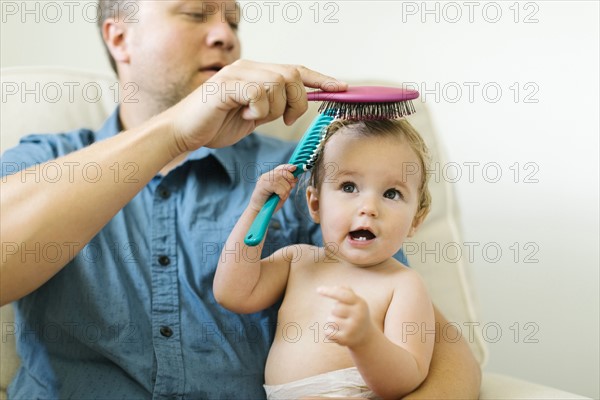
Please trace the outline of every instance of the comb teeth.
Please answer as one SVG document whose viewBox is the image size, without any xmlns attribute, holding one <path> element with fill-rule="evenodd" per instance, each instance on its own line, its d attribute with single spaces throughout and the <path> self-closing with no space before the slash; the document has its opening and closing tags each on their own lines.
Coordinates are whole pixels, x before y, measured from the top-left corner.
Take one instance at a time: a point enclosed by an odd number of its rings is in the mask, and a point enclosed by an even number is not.
<svg viewBox="0 0 600 400">
<path fill-rule="evenodd" d="M 305 172 L 313 168 L 320 153 L 322 145 L 322 143 L 326 135 L 327 129 L 323 129 L 317 141 L 311 154 L 307 157 L 307 161 L 303 164 L 303 169 Z"/>
<path fill-rule="evenodd" d="M 322 102 L 318 112 L 333 112 L 336 118 L 347 120 L 352 120 L 356 121 L 394 119 L 403 117 L 414 113 L 415 109 L 411 100 L 388 103 L 345 103 L 333 101 Z"/>
<path fill-rule="evenodd" d="M 318 115 L 300 141 L 290 159 L 289 163 L 298 166 L 293 176 L 297 176 L 313 167 L 319 155 L 321 145 L 326 135 L 328 127 L 334 119 L 332 111 L 328 110 Z"/>
<path fill-rule="evenodd" d="M 321 144 L 325 137 L 327 132 L 327 125 L 325 125 L 321 128 L 320 135 L 312 137 L 306 140 L 306 141 L 302 147 L 296 155 L 295 159 L 299 162 L 295 163 L 301 170 L 303 172 L 310 170 L 315 164 L 320 152 Z"/>
</svg>

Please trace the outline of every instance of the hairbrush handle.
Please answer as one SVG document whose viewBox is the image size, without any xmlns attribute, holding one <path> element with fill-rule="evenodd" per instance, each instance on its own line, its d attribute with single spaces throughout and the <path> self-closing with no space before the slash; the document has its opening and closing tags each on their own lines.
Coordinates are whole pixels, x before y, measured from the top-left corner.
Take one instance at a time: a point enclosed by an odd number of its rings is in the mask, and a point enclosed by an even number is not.
<svg viewBox="0 0 600 400">
<path fill-rule="evenodd" d="M 297 177 L 312 167 L 315 160 L 317 150 L 327 128 L 334 118 L 332 113 L 326 112 L 318 115 L 313 121 L 296 147 L 288 163 L 297 166 L 293 173 L 294 177 Z M 244 243 L 249 246 L 255 246 L 261 243 L 265 236 L 270 221 L 275 211 L 280 200 L 278 195 L 272 194 L 267 200 L 255 218 L 244 239 Z"/>
<path fill-rule="evenodd" d="M 276 194 L 272 194 L 267 200 L 257 215 L 246 236 L 244 240 L 244 243 L 249 246 L 255 246 L 261 243 L 266 233 L 268 226 L 280 200 L 280 197 Z M 292 172 L 295 178 L 304 172 L 300 165 Z"/>
<path fill-rule="evenodd" d="M 411 89 L 395 87 L 373 86 L 349 86 L 346 91 L 334 92 L 330 92 L 322 90 L 317 90 L 307 93 L 307 101 L 328 101 L 342 103 L 354 103 L 358 104 L 373 103 L 393 103 L 414 100 L 419 97 L 419 92 L 415 90 Z"/>
<path fill-rule="evenodd" d="M 266 233 L 270 221 L 280 200 L 280 196 L 274 194 L 269 197 L 255 218 L 253 223 L 248 231 L 247 235 L 245 236 L 244 243 L 249 246 L 255 246 L 261 243 Z"/>
</svg>

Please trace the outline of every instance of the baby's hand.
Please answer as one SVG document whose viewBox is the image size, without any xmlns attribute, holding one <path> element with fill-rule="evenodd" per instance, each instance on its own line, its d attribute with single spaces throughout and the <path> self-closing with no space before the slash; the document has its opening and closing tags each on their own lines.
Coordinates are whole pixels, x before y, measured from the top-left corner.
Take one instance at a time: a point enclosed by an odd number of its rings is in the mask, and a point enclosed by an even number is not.
<svg viewBox="0 0 600 400">
<path fill-rule="evenodd" d="M 362 343 L 366 338 L 371 329 L 375 327 L 371 320 L 368 306 L 365 300 L 361 297 L 355 294 L 352 288 L 337 286 L 331 287 L 318 287 L 317 292 L 321 295 L 336 300 L 334 307 L 327 321 L 337 327 L 337 332 L 327 338 L 343 346 L 353 347 Z"/>
<path fill-rule="evenodd" d="M 287 199 L 291 191 L 295 186 L 298 180 L 292 173 L 296 168 L 296 166 L 292 164 L 283 164 L 264 174 L 260 177 L 253 192 L 250 202 L 249 207 L 258 212 L 263 206 L 269 197 L 274 193 L 278 195 L 281 200 L 278 205 L 276 211 L 280 208 Z"/>
</svg>

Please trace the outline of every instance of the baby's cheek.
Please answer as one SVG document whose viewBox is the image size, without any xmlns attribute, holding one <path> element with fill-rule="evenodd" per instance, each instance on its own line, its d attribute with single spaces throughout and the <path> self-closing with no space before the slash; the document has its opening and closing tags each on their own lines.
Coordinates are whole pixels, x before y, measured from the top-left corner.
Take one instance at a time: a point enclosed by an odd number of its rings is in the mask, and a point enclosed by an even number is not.
<svg viewBox="0 0 600 400">
<path fill-rule="evenodd" d="M 339 210 L 332 210 L 324 217 L 323 215 L 321 218 L 321 229 L 323 233 L 323 240 L 329 242 L 338 240 L 347 234 L 349 230 L 348 223 L 348 217 L 339 212 Z"/>
<path fill-rule="evenodd" d="M 395 238 L 394 242 L 396 242 L 401 246 L 403 242 L 412 236 L 416 231 L 413 227 L 414 216 L 407 215 L 405 216 L 399 217 L 396 219 L 398 222 L 388 227 L 388 230 L 391 235 L 390 237 Z"/>
</svg>

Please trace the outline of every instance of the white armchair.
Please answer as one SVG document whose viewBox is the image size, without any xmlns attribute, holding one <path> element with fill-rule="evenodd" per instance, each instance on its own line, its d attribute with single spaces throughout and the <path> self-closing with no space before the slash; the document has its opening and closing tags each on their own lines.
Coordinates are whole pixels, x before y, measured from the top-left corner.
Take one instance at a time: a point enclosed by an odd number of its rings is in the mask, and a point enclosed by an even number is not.
<svg viewBox="0 0 600 400">
<path fill-rule="evenodd" d="M 114 77 L 99 73 L 53 68 L 34 67 L 3 69 L 1 75 L 2 93 L 0 150 L 4 150 L 17 144 L 20 137 L 28 133 L 63 131 L 80 127 L 98 128 L 116 105 L 115 97 L 117 90 Z M 438 263 L 423 264 L 417 256 L 410 260 L 411 266 L 421 274 L 426 282 L 435 304 L 453 324 L 466 327 L 465 323 L 477 321 L 476 310 L 467 267 L 463 258 L 453 263 L 441 257 Z M 431 192 L 434 200 L 431 212 L 412 243 L 463 243 L 460 237 L 458 208 L 451 185 L 442 180 L 431 182 Z M 568 399 L 586 398 L 577 395 L 493 373 L 484 373 L 480 399 Z M 14 344 L 18 331 L 14 325 L 11 305 L 1 308 L 2 339 L 0 343 L 0 399 L 6 398 L 5 390 L 16 370 L 19 362 Z M 422 103 L 415 102 L 417 113 L 409 118 L 411 122 L 423 135 L 430 147 L 435 160 L 444 163 L 444 154 L 430 122 L 427 112 Z M 316 104 L 311 104 L 310 110 L 291 129 L 276 121 L 258 130 L 268 134 L 283 136 L 288 139 L 297 138 L 303 133 L 316 111 Z M 468 344 L 483 367 L 487 356 L 485 343 L 480 332 L 476 331 Z"/>
</svg>

